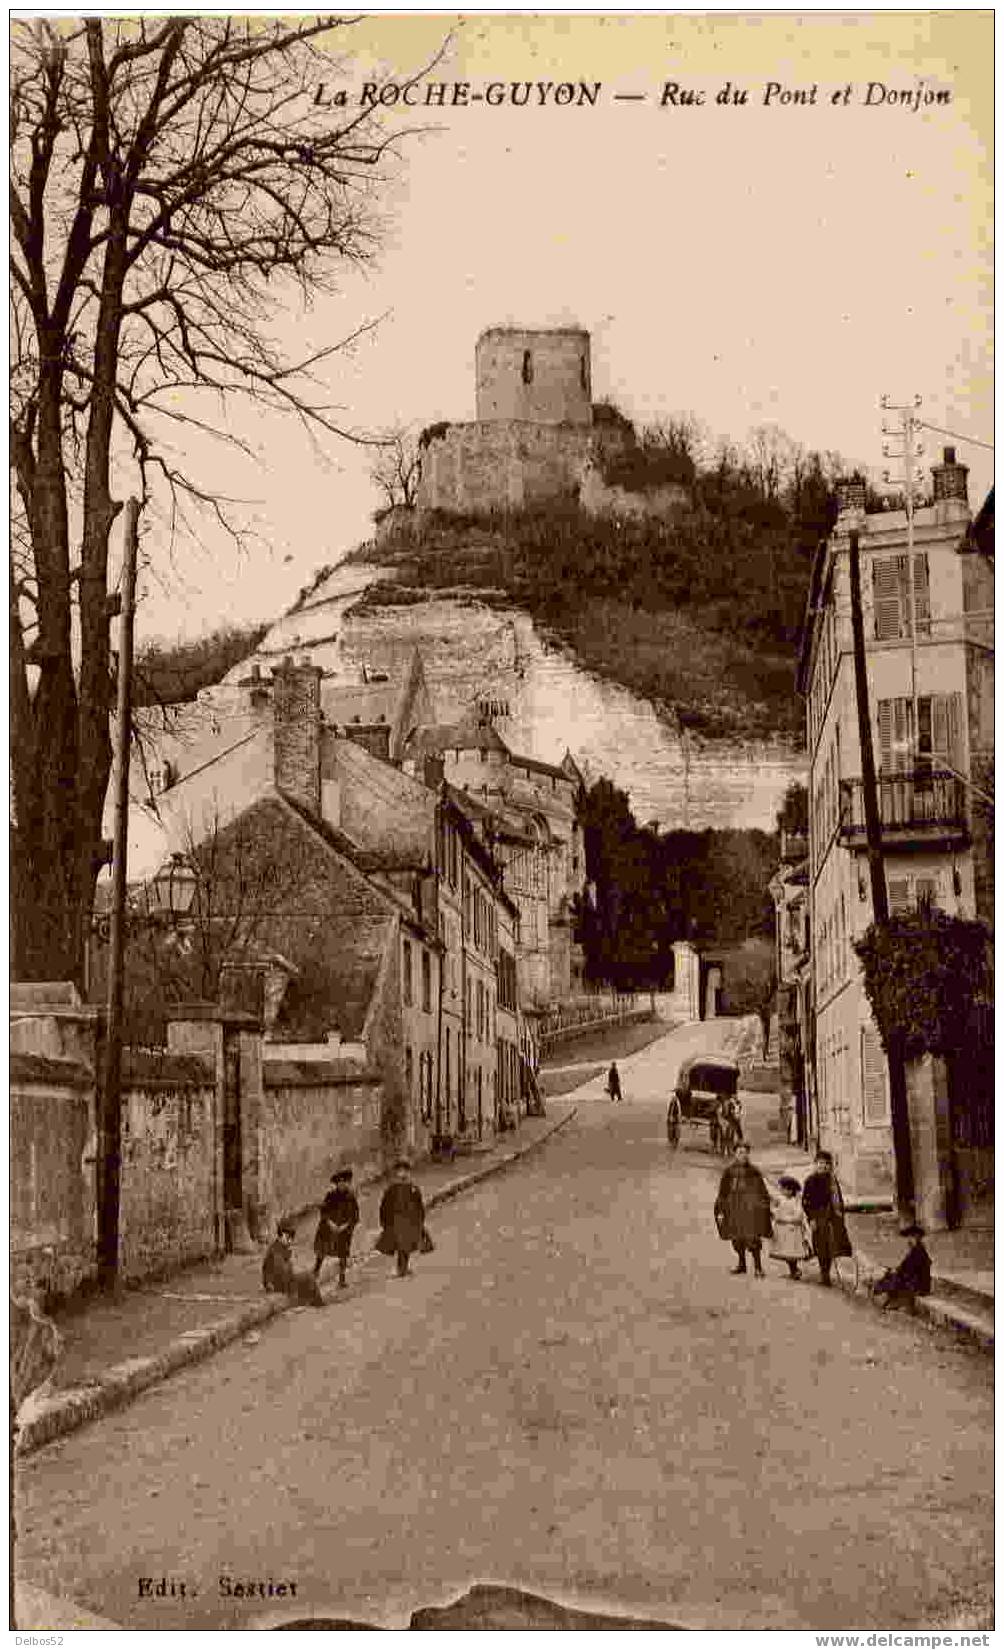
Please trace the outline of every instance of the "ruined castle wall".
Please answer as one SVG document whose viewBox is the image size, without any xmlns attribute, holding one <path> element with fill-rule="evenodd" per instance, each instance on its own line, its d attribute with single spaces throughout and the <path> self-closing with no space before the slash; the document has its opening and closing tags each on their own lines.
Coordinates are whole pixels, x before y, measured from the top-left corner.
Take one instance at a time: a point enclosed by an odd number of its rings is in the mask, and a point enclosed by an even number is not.
<svg viewBox="0 0 1004 1650">
<path fill-rule="evenodd" d="M 539 423 L 481 422 L 453 425 L 425 450 L 418 502 L 420 508 L 459 511 L 499 508 L 517 508 L 549 498 L 577 496 L 580 478 L 591 449 L 592 431 L 588 427 Z"/>
</svg>

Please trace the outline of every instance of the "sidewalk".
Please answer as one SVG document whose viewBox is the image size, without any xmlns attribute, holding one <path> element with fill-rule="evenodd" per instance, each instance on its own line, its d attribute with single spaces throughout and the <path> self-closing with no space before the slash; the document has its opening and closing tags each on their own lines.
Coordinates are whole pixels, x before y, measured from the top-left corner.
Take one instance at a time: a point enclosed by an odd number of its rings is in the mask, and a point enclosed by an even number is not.
<svg viewBox="0 0 1004 1650">
<path fill-rule="evenodd" d="M 126 1403 L 142 1391 L 177 1370 L 197 1362 L 296 1305 L 287 1297 L 264 1294 L 261 1284 L 262 1250 L 228 1256 L 192 1267 L 160 1283 L 87 1302 L 55 1319 L 62 1341 L 61 1356 L 51 1383 L 24 1403 L 19 1416 L 18 1454 L 26 1454 Z M 549 1101 L 547 1117 L 523 1119 L 518 1132 L 447 1163 L 422 1163 L 413 1170 L 428 1208 L 434 1208 L 534 1150 L 575 1116 L 576 1105 L 571 1099 Z M 371 1260 L 379 1230 L 377 1212 L 385 1181 L 376 1181 L 357 1187 L 361 1217 L 351 1266 L 356 1273 Z M 317 1213 L 301 1218 L 296 1241 L 296 1262 L 301 1268 L 312 1264 L 312 1242 Z M 321 1281 L 327 1304 L 341 1298 L 329 1282 L 336 1269 L 330 1261 Z"/>
<path fill-rule="evenodd" d="M 994 1230 L 988 1227 L 929 1233 L 924 1242 L 932 1259 L 932 1294 L 917 1301 L 918 1313 L 931 1322 L 965 1336 L 992 1353 L 994 1349 Z M 867 1288 L 868 1284 L 901 1260 L 908 1244 L 900 1235 L 900 1220 L 893 1210 L 856 1209 L 852 1200 L 847 1206 L 847 1226 L 860 1266 L 860 1287 Z M 798 1148 L 779 1142 L 756 1152 L 756 1163 L 772 1177 L 788 1172 L 802 1183 L 812 1167 L 813 1159 Z"/>
</svg>

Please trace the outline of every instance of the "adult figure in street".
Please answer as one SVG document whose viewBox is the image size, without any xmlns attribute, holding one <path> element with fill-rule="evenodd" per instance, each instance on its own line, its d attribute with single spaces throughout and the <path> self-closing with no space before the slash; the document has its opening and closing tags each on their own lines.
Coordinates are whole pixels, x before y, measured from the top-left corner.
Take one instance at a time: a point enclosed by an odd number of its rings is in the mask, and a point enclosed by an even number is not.
<svg viewBox="0 0 1004 1650">
<path fill-rule="evenodd" d="M 608 1072 L 607 1087 L 612 1103 L 621 1101 L 622 1096 L 620 1076 L 616 1062 L 612 1062 Z"/>
<path fill-rule="evenodd" d="M 825 1287 L 832 1286 L 832 1266 L 836 1258 L 853 1254 L 846 1227 L 844 1203 L 840 1186 L 835 1174 L 832 1153 L 821 1148 L 816 1154 L 814 1169 L 806 1179 L 802 1192 L 802 1206 L 811 1230 L 814 1252 L 820 1267 L 820 1282 Z"/>
<path fill-rule="evenodd" d="M 397 1276 L 409 1275 L 411 1254 L 424 1246 L 424 1204 L 420 1190 L 411 1178 L 410 1165 L 406 1159 L 402 1159 L 395 1165 L 394 1178 L 385 1191 L 381 1200 L 379 1215 L 382 1231 L 376 1247 L 382 1253 L 396 1256 Z"/>
<path fill-rule="evenodd" d="M 772 1235 L 770 1195 L 762 1174 L 750 1161 L 748 1144 L 740 1140 L 735 1148 L 734 1159 L 722 1175 L 714 1211 L 720 1238 L 732 1244 L 737 1256 L 736 1274 L 745 1274 L 747 1270 L 746 1253 L 752 1253 L 755 1277 L 763 1277 L 762 1256 L 762 1241 Z"/>
<path fill-rule="evenodd" d="M 337 1258 L 339 1271 L 338 1280 L 339 1289 L 347 1287 L 346 1275 L 354 1230 L 359 1220 L 359 1205 L 352 1187 L 353 1172 L 351 1168 L 342 1168 L 334 1174 L 322 1204 L 314 1242 L 314 1276 L 319 1276 L 324 1260 L 329 1257 Z"/>
</svg>

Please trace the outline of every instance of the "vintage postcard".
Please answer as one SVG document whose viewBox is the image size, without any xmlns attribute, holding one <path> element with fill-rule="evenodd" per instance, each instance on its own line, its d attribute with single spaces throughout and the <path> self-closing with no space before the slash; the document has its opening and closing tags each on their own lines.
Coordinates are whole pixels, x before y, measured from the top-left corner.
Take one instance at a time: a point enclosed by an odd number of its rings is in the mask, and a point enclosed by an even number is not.
<svg viewBox="0 0 1004 1650">
<path fill-rule="evenodd" d="M 10 1003 L 12 1627 L 29 1646 L 72 1631 L 541 1630 L 851 1633 L 867 1644 L 986 1644 L 992 1624 L 994 683 L 992 11 L 300 13 L 17 12 L 11 19 Z"/>
</svg>

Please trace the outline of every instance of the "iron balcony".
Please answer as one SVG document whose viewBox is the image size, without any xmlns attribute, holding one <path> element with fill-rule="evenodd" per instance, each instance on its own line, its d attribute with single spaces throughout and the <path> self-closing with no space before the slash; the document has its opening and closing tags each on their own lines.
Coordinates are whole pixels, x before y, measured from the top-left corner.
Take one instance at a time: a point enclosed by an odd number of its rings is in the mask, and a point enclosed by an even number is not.
<svg viewBox="0 0 1004 1650">
<path fill-rule="evenodd" d="M 962 845 L 970 840 L 964 783 L 954 775 L 933 769 L 915 769 L 908 772 L 879 775 L 877 779 L 878 801 L 883 843 L 887 845 L 916 846 Z M 850 845 L 863 845 L 866 839 L 863 782 L 859 779 L 840 781 L 841 807 L 840 837 Z"/>
</svg>

